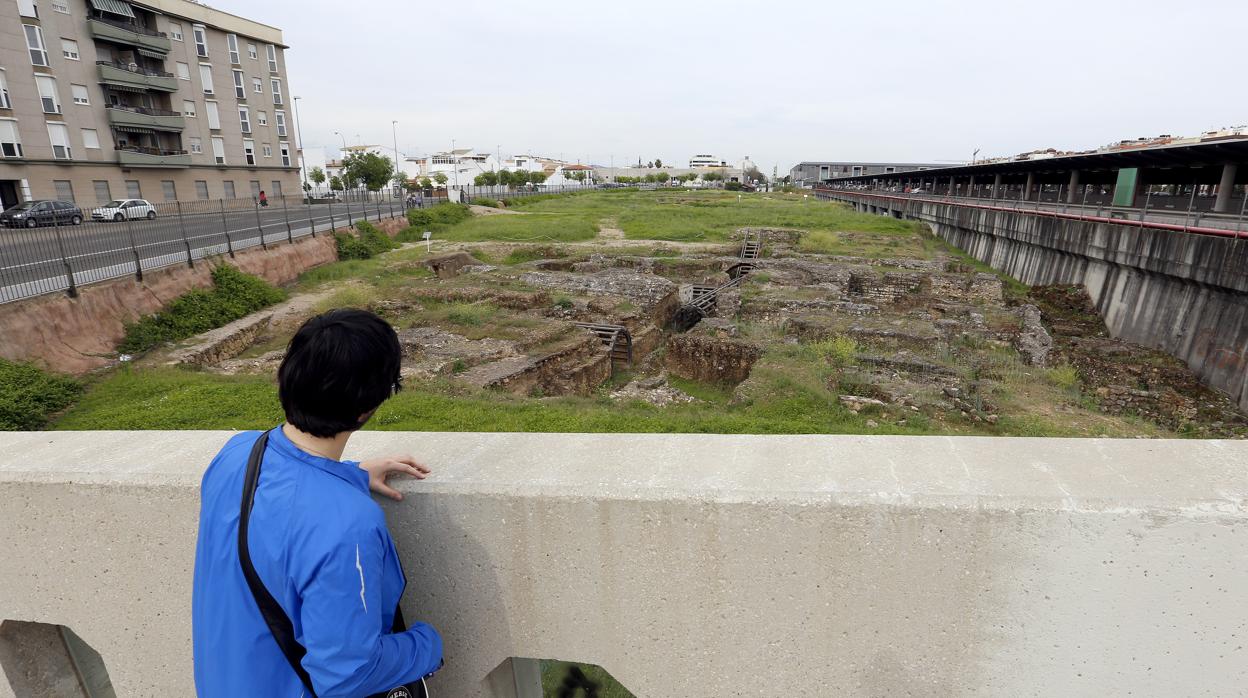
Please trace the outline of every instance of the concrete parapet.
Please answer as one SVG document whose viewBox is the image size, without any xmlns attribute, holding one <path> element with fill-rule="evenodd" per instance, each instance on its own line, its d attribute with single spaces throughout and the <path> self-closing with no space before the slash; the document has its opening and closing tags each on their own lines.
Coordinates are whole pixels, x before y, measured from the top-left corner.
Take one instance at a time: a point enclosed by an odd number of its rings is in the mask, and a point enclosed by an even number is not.
<svg viewBox="0 0 1248 698">
<path fill-rule="evenodd" d="M 639 696 L 734 695 L 821 696 L 1234 695 L 1248 683 L 1242 643 L 1247 631 L 1248 442 L 926 437 L 508 434 L 366 432 L 353 439 L 349 457 L 410 450 L 435 469 L 428 482 L 403 484 L 405 502 L 383 504 L 407 569 L 406 615 L 435 623 L 446 637 L 447 668 L 433 680 L 436 696 L 508 696 L 486 677 L 510 657 L 542 657 L 598 663 Z M 119 696 L 191 695 L 190 594 L 200 476 L 227 432 L 3 433 L 0 444 L 0 618 L 65 625 L 101 654 Z"/>
</svg>

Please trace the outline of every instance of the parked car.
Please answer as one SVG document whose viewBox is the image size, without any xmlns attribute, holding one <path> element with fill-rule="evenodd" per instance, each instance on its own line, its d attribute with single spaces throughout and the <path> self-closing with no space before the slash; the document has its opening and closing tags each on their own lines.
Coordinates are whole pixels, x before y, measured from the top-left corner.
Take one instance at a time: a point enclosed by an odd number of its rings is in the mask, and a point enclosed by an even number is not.
<svg viewBox="0 0 1248 698">
<path fill-rule="evenodd" d="M 111 201 L 91 211 L 92 220 L 105 220 L 120 221 L 138 218 L 154 219 L 157 215 L 155 209 L 147 200 L 139 199 L 124 199 Z"/>
<path fill-rule="evenodd" d="M 31 200 L 16 205 L 0 213 L 0 225 L 7 227 L 27 227 L 32 228 L 42 225 L 77 225 L 83 222 L 83 212 L 71 202 L 51 200 Z"/>
</svg>

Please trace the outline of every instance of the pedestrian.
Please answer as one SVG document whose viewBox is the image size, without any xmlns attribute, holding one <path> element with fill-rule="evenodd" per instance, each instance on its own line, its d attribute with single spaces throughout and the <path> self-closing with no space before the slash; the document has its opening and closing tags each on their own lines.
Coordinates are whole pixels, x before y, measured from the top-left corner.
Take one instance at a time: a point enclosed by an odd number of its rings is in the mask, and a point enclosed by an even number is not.
<svg viewBox="0 0 1248 698">
<path fill-rule="evenodd" d="M 268 202 L 267 197 L 264 190 L 260 190 L 258 198 L 260 207 L 268 207 Z"/>
<path fill-rule="evenodd" d="M 382 511 L 369 490 L 398 500 L 403 497 L 386 482 L 395 473 L 422 479 L 431 471 L 406 454 L 357 462 L 341 459 L 348 440 L 400 386 L 401 349 L 394 328 L 374 314 L 359 310 L 335 310 L 309 319 L 292 338 L 278 372 L 278 394 L 287 422 L 266 432 L 248 431 L 230 438 L 203 476 L 192 607 L 195 684 L 199 698 L 254 696 L 365 697 L 405 689 L 412 698 L 424 696 L 423 680 L 442 664 L 442 641 L 435 628 L 420 622 L 405 629 L 398 603 L 407 582 Z"/>
</svg>

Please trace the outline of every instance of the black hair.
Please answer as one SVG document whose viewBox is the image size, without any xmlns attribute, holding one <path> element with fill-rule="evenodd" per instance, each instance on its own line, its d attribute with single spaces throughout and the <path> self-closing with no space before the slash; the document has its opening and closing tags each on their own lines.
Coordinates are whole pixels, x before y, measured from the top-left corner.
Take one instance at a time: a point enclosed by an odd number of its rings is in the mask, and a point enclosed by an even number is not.
<svg viewBox="0 0 1248 698">
<path fill-rule="evenodd" d="M 278 372 L 279 397 L 288 422 L 303 432 L 320 437 L 332 437 L 343 432 L 358 430 L 362 425 L 361 416 L 373 411 L 400 388 L 401 349 L 395 330 L 385 321 L 373 313 L 354 309 L 338 309 L 316 316 L 304 323 L 292 338 Z"/>
</svg>

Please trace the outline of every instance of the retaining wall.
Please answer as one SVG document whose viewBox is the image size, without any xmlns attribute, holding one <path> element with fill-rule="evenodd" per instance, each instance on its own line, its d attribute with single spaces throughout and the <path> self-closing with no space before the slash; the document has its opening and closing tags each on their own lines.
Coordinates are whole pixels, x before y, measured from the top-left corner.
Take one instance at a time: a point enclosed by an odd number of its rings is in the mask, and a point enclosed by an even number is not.
<svg viewBox="0 0 1248 698">
<path fill-rule="evenodd" d="M 554 658 L 599 663 L 639 696 L 919 696 L 1236 695 L 1248 682 L 1243 646 L 1247 630 L 1248 442 L 917 437 L 362 433 L 352 439 L 352 458 L 411 450 L 435 469 L 428 482 L 402 484 L 405 501 L 383 503 L 409 577 L 405 614 L 437 625 L 446 639 L 446 668 L 432 681 L 435 696 L 514 696 L 514 683 L 489 674 L 511 657 Z M 67 625 L 100 653 L 121 696 L 191 695 L 190 594 L 200 476 L 226 432 L 3 433 L 0 443 L 0 618 Z"/>
<path fill-rule="evenodd" d="M 1079 284 L 1085 287 L 1113 336 L 1166 351 L 1184 362 L 1207 384 L 1226 392 L 1248 411 L 1248 239 L 1195 234 L 1137 226 L 1057 218 L 1016 211 L 975 208 L 934 200 L 916 199 L 903 202 L 882 198 L 866 199 L 880 211 L 904 215 L 928 223 L 939 237 L 1026 284 Z M 835 198 L 857 202 L 855 194 L 831 194 Z"/>
</svg>

